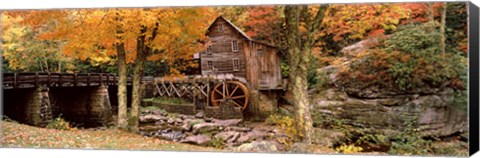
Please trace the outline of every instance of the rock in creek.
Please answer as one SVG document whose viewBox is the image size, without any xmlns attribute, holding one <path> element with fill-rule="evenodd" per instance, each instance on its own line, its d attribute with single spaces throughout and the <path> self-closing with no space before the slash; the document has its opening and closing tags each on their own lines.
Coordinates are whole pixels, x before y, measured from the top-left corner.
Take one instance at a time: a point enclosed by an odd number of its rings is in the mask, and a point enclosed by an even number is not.
<svg viewBox="0 0 480 158">
<path fill-rule="evenodd" d="M 189 136 L 179 142 L 183 143 L 187 143 L 199 145 L 203 145 L 203 146 L 207 145 L 211 142 L 211 138 L 208 136 L 200 134 L 200 135 Z"/>
<path fill-rule="evenodd" d="M 224 130 L 229 131 L 245 132 L 248 132 L 252 130 L 252 129 L 248 127 L 243 127 L 231 126 L 229 127 L 228 127 Z"/>
<path fill-rule="evenodd" d="M 166 119 L 166 117 L 157 115 L 153 115 L 149 114 L 150 115 L 140 116 L 139 118 L 139 122 L 142 123 L 152 123 Z"/>
<path fill-rule="evenodd" d="M 215 135 L 214 137 L 223 141 L 228 141 L 232 142 L 236 140 L 240 135 L 240 133 L 232 131 L 228 131 L 226 132 L 221 132 Z"/>
<path fill-rule="evenodd" d="M 230 119 L 226 120 L 214 119 L 213 122 L 218 125 L 221 126 L 225 127 L 228 126 L 235 126 L 239 124 L 241 121 L 242 123 L 242 119 Z"/>
<path fill-rule="evenodd" d="M 214 123 L 201 123 L 193 125 L 192 130 L 193 128 L 193 133 L 197 134 L 198 133 L 206 133 L 214 131 L 219 131 L 220 129 L 218 125 Z"/>
<path fill-rule="evenodd" d="M 203 118 L 204 117 L 204 113 L 205 112 L 201 111 L 199 112 L 194 116 L 197 118 Z"/>
</svg>

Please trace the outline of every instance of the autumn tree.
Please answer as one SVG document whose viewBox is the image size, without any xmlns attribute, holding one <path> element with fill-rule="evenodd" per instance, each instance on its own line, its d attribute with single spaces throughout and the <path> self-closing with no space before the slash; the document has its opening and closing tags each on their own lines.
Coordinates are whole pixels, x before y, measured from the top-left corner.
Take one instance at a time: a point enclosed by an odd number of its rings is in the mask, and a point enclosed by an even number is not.
<svg viewBox="0 0 480 158">
<path fill-rule="evenodd" d="M 296 126 L 299 131 L 299 137 L 306 143 L 311 143 L 313 130 L 311 114 L 309 107 L 307 88 L 307 68 L 310 61 L 310 56 L 314 45 L 318 38 L 317 33 L 324 18 L 326 7 L 325 5 L 316 6 L 292 5 L 290 6 L 286 6 L 284 10 L 286 27 L 287 51 L 288 62 L 290 67 L 289 72 L 289 90 L 292 95 L 291 102 L 293 103 L 295 111 Z"/>
<path fill-rule="evenodd" d="M 249 19 L 239 24 L 245 29 L 243 29 L 249 37 L 253 38 L 257 40 L 276 45 L 280 45 L 281 38 L 283 30 L 282 27 L 281 11 L 281 7 L 277 6 L 254 6 L 246 8 L 246 14 Z"/>
<path fill-rule="evenodd" d="M 65 64 L 69 64 L 67 61 L 71 60 L 63 55 L 60 50 L 61 42 L 42 40 L 36 38 L 36 35 L 46 31 L 49 28 L 43 27 L 40 29 L 33 29 L 28 26 L 23 26 L 19 24 L 24 20 L 20 17 L 14 17 L 4 14 L 2 14 L 2 41 L 1 47 L 3 51 L 2 56 L 8 63 L 9 68 L 16 71 L 31 71 L 54 72 L 61 72 Z"/>
<path fill-rule="evenodd" d="M 336 53 L 342 48 L 353 43 L 369 37 L 386 34 L 386 33 L 395 31 L 397 26 L 401 20 L 408 17 L 408 13 L 406 9 L 396 4 L 368 3 L 370 4 L 333 4 L 327 9 L 324 21 L 324 29 L 318 33 L 325 38 L 319 44 L 322 49 L 320 51 Z M 327 41 L 330 39 L 331 37 L 331 41 Z"/>
<path fill-rule="evenodd" d="M 133 84 L 132 97 L 132 106 L 130 119 L 129 120 L 130 126 L 135 132 L 138 125 L 138 110 L 140 106 L 142 97 L 141 94 L 141 79 L 143 75 L 145 58 L 150 54 L 152 55 L 150 59 L 157 60 L 161 59 L 166 60 L 169 66 L 174 66 L 175 61 L 187 59 L 191 59 L 194 53 L 203 49 L 203 45 L 196 41 L 205 39 L 205 28 L 207 28 L 211 13 L 210 10 L 203 8 L 185 8 L 183 9 L 164 9 L 160 10 L 144 9 L 139 14 L 146 18 L 143 22 L 137 23 L 138 25 L 139 34 L 136 39 L 136 53 L 132 86 Z M 178 74 L 183 67 L 175 67 L 169 71 L 173 74 Z M 184 67 L 192 66 L 189 64 L 185 64 Z"/>
<path fill-rule="evenodd" d="M 138 8 L 133 9 L 90 9 L 68 10 L 49 10 L 19 11 L 11 14 L 25 18 L 25 23 L 33 28 L 46 25 L 51 26 L 55 26 L 51 31 L 37 35 L 39 38 L 54 41 L 65 41 L 61 51 L 66 55 L 85 60 L 100 56 L 116 56 L 119 80 L 118 87 L 118 127 L 125 129 L 130 125 L 131 129 L 135 131 L 138 124 L 138 109 L 141 100 L 140 85 L 145 59 L 168 62 L 172 67 L 176 60 L 192 58 L 193 53 L 203 49 L 203 45 L 196 41 L 203 40 L 205 29 L 208 24 L 211 17 L 210 9 L 206 8 L 150 8 L 148 9 Z M 134 68 L 132 106 L 128 117 L 126 95 L 127 63 L 135 63 Z M 170 68 L 171 74 L 178 74 L 178 68 Z"/>
</svg>

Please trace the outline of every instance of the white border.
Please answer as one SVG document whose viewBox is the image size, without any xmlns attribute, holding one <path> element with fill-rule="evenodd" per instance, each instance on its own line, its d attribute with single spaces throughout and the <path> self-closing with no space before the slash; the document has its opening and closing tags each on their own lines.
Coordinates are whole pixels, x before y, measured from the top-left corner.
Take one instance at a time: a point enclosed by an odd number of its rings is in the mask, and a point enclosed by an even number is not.
<svg viewBox="0 0 480 158">
<path fill-rule="evenodd" d="M 117 0 L 103 0 L 99 1 L 87 0 L 44 0 L 40 1 L 36 0 L 2 0 L 0 3 L 0 10 L 33 9 L 77 8 L 93 8 L 116 7 L 150 7 L 173 6 L 191 6 L 246 5 L 279 4 L 301 4 L 324 3 L 346 3 L 389 2 L 417 2 L 438 1 L 440 0 L 350 0 L 346 1 L 332 0 L 300 0 L 284 0 L 280 1 L 270 0 L 244 0 L 238 1 L 216 0 L 192 0 L 160 1 L 146 0 L 142 1 L 128 0 L 121 1 Z M 401 156 L 369 156 L 335 155 L 294 154 L 265 154 L 243 153 L 198 152 L 174 152 L 152 151 L 104 150 L 83 150 L 61 149 L 38 149 L 16 148 L 0 148 L 0 157 L 30 157 L 41 158 L 45 157 L 50 158 L 64 157 L 73 158 L 105 157 L 114 158 L 155 157 L 170 158 L 183 157 L 196 158 L 237 157 L 259 158 L 272 157 L 298 158 L 323 157 L 340 157 L 344 158 L 349 157 L 391 157 L 393 158 Z M 471 0 L 480 7 L 480 0 Z M 480 154 L 478 153 L 473 156 L 479 158 Z M 448 1 L 459 1 L 457 0 L 445 0 Z"/>
<path fill-rule="evenodd" d="M 279 1 L 271 0 L 243 0 L 239 1 L 217 0 L 188 0 L 166 1 L 162 1 L 146 0 L 142 1 L 126 0 L 103 0 L 99 1 L 89 0 L 44 0 L 40 1 L 34 0 L 10 0 L 7 2 L 0 2 L 0 9 L 41 9 L 64 8 L 92 8 L 115 7 L 148 7 L 171 6 L 205 6 L 232 5 L 252 5 L 275 4 L 301 4 L 324 3 L 358 3 L 381 2 L 415 2 L 424 1 L 422 2 L 431 1 L 465 1 L 463 0 L 300 0 L 283 0 Z M 473 0 L 478 2 L 480 0 Z"/>
</svg>

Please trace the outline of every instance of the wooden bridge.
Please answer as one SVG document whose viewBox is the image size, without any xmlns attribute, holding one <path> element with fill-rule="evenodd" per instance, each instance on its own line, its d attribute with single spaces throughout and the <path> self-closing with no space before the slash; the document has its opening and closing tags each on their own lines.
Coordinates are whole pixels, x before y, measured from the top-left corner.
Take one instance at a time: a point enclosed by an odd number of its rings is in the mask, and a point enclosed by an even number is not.
<svg viewBox="0 0 480 158">
<path fill-rule="evenodd" d="M 70 121 L 78 123 L 82 123 L 86 126 L 95 126 L 107 122 L 118 103 L 117 94 L 118 77 L 113 74 L 103 73 L 60 73 L 38 72 L 28 72 L 24 73 L 3 73 L 3 87 L 4 115 L 17 121 L 37 126 L 44 126 L 53 118 L 61 116 Z M 130 105 L 131 101 L 131 89 L 132 77 L 127 77 L 127 104 Z M 142 82 L 145 83 L 151 83 L 153 77 L 144 76 Z"/>
<path fill-rule="evenodd" d="M 38 126 L 44 126 L 53 118 L 60 116 L 71 122 L 82 123 L 86 126 L 98 126 L 110 121 L 112 114 L 114 114 L 118 105 L 118 77 L 112 74 L 104 73 L 60 73 L 35 72 L 31 73 L 3 73 L 4 110 L 4 114 L 9 117 L 20 122 Z M 224 103 L 233 105 L 238 112 L 237 113 L 257 116 L 261 112 L 268 114 L 276 110 L 273 108 L 266 108 L 265 100 L 269 101 L 268 98 L 274 102 L 270 105 L 276 105 L 275 99 L 277 94 L 268 92 L 264 94 L 252 89 L 248 82 L 243 78 L 236 77 L 231 74 L 211 75 L 199 75 L 178 77 L 174 78 L 154 77 L 146 76 L 142 77 L 142 95 L 147 98 L 152 97 L 170 97 L 187 98 L 206 111 L 211 112 L 212 116 L 220 115 L 224 110 L 217 108 Z M 127 81 L 127 106 L 131 105 L 131 98 L 132 88 L 131 84 L 132 78 L 128 76 Z"/>
<path fill-rule="evenodd" d="M 27 72 L 25 73 L 3 73 L 3 89 L 28 88 L 32 88 L 41 86 L 54 87 L 64 87 L 87 86 L 113 85 L 117 85 L 118 81 L 118 77 L 113 74 L 105 73 L 60 73 L 38 72 Z M 153 77 L 144 77 L 142 82 L 149 82 L 153 81 Z M 132 77 L 127 77 L 127 85 L 131 85 Z"/>
</svg>

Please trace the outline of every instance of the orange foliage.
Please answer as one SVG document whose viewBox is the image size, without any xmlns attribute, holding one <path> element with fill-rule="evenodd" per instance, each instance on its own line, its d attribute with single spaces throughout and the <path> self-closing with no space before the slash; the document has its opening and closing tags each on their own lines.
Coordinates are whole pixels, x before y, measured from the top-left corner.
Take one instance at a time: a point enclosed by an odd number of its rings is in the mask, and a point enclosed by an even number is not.
<svg viewBox="0 0 480 158">
<path fill-rule="evenodd" d="M 362 39 L 367 36 L 372 35 L 376 36 L 385 32 L 385 30 L 395 30 L 401 19 L 407 18 L 407 11 L 403 8 L 397 5 L 387 4 L 381 4 L 335 4 L 330 6 L 326 13 L 323 23 L 325 25 L 327 34 L 334 35 L 333 39 L 336 41 L 340 41 L 346 39 Z"/>
<path fill-rule="evenodd" d="M 116 45 L 119 43 L 124 43 L 127 62 L 134 62 L 137 53 L 137 39 L 142 36 L 145 36 L 145 45 L 153 49 L 152 57 L 149 57 L 150 60 L 162 60 L 172 65 L 175 61 L 193 58 L 193 54 L 203 49 L 203 45 L 196 41 L 205 39 L 205 30 L 213 17 L 211 9 L 207 8 L 131 8 L 127 9 L 88 9 L 66 10 L 43 10 L 15 11 L 6 13 L 15 16 L 19 16 L 23 18 L 23 23 L 37 29 L 46 27 L 50 30 L 36 37 L 45 40 L 64 41 L 63 54 L 83 60 L 99 56 L 115 56 L 117 51 Z M 145 33 L 141 34 L 141 27 L 146 27 Z"/>
</svg>

